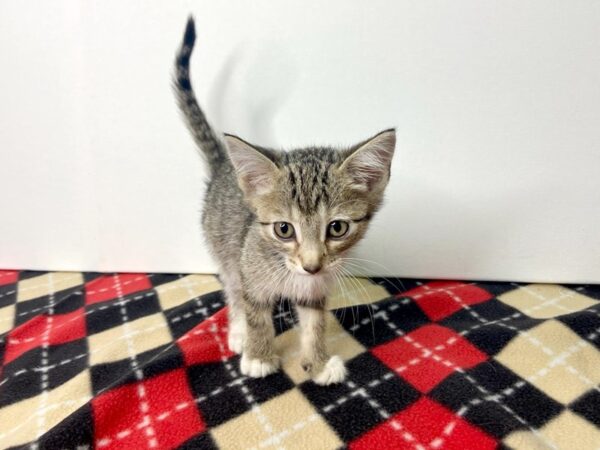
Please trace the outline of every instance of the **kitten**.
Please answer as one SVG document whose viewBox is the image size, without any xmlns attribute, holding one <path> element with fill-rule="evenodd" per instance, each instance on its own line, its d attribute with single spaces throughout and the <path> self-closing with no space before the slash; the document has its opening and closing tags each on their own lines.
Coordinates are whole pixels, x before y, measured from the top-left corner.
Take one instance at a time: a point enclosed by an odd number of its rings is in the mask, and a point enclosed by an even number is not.
<svg viewBox="0 0 600 450">
<path fill-rule="evenodd" d="M 273 349 L 274 333 L 272 314 L 273 307 L 282 297 L 291 300 L 297 312 L 301 331 L 301 366 L 317 384 L 325 385 L 343 381 L 347 373 L 340 356 L 330 356 L 325 345 L 326 298 L 329 286 L 340 267 L 342 256 L 363 237 L 371 219 L 380 206 L 390 175 L 390 168 L 395 146 L 395 130 L 386 130 L 349 149 L 335 149 L 327 147 L 312 147 L 285 152 L 256 146 L 232 135 L 217 136 L 208 123 L 196 100 L 189 77 L 189 63 L 195 40 L 194 20 L 190 16 L 176 60 L 174 88 L 180 109 L 196 143 L 204 155 L 210 170 L 210 176 L 203 208 L 202 225 L 210 250 L 218 264 L 229 308 L 229 324 L 228 345 L 233 352 L 241 353 L 241 373 L 251 377 L 264 377 L 278 370 L 279 360 Z"/>
</svg>

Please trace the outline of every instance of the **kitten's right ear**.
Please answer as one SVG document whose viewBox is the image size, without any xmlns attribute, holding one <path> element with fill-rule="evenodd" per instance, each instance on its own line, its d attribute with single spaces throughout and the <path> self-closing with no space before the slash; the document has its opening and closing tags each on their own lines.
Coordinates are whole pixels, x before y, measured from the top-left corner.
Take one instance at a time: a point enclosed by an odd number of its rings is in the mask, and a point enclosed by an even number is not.
<svg viewBox="0 0 600 450">
<path fill-rule="evenodd" d="M 225 140 L 228 154 L 236 172 L 239 186 L 247 197 L 252 197 L 265 194 L 269 192 L 273 189 L 275 180 L 278 173 L 278 168 L 273 162 L 250 144 L 235 136 L 231 135 L 225 135 Z"/>
</svg>

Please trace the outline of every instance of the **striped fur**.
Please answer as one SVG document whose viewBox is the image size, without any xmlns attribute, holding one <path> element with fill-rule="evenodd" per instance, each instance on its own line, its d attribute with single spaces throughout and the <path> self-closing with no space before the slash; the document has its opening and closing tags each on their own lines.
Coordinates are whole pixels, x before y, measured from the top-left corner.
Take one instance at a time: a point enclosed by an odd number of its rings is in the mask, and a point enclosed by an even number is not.
<svg viewBox="0 0 600 450">
<path fill-rule="evenodd" d="M 196 99 L 190 79 L 190 60 L 196 37 L 194 21 L 190 15 L 187 23 L 183 39 L 175 60 L 175 71 L 173 77 L 173 86 L 178 104 L 187 125 L 196 143 L 203 153 L 212 171 L 227 159 L 224 146 L 217 137 L 206 118 Z"/>
</svg>

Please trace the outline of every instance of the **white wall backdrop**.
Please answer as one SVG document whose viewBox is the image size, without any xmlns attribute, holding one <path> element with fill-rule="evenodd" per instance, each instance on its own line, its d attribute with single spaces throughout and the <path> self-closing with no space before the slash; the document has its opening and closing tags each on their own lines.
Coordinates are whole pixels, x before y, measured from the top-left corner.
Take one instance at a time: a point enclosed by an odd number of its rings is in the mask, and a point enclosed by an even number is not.
<svg viewBox="0 0 600 450">
<path fill-rule="evenodd" d="M 207 113 L 217 127 L 263 145 L 296 146 L 313 143 L 352 143 L 390 125 L 398 128 L 398 146 L 387 201 L 358 254 L 377 263 L 365 264 L 366 272 L 410 276 L 600 283 L 600 3 L 595 0 L 412 1 L 284 0 L 164 2 L 142 0 L 90 2 L 0 2 L 0 267 L 34 269 L 205 272 L 214 270 L 199 231 L 199 208 L 203 186 L 204 168 L 179 117 L 169 85 L 172 63 L 189 11 L 196 16 L 198 40 L 192 64 L 194 85 Z"/>
</svg>

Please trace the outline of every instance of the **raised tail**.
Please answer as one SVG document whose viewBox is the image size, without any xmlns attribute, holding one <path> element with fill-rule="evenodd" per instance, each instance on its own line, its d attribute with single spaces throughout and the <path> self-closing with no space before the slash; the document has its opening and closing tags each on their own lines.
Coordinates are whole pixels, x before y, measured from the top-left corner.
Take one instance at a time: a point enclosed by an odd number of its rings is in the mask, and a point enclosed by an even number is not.
<svg viewBox="0 0 600 450">
<path fill-rule="evenodd" d="M 222 143 L 218 138 L 206 119 L 206 118 L 196 99 L 190 80 L 190 60 L 196 37 L 194 19 L 190 16 L 187 23 L 182 43 L 177 54 L 175 64 L 175 71 L 173 77 L 173 86 L 179 107 L 184 117 L 186 124 L 190 131 L 196 143 L 205 156 L 210 166 L 211 170 L 227 159 L 226 154 Z"/>
</svg>

